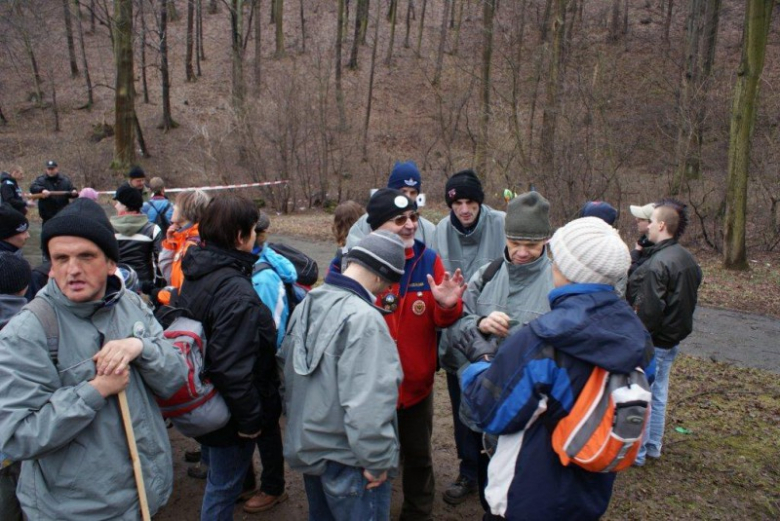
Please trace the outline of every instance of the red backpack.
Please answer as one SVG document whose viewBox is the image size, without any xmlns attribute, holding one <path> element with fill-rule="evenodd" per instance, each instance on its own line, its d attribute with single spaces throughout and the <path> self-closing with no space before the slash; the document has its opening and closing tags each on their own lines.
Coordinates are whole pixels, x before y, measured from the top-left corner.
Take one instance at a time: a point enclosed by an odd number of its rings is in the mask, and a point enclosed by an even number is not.
<svg viewBox="0 0 780 521">
<path fill-rule="evenodd" d="M 552 444 L 563 466 L 567 466 L 572 462 L 591 472 L 613 472 L 623 470 L 633 464 L 642 442 L 642 436 L 649 412 L 651 396 L 650 387 L 644 372 L 640 367 L 627 374 L 612 373 L 595 366 L 568 416 L 559 421 L 552 434 Z"/>
</svg>

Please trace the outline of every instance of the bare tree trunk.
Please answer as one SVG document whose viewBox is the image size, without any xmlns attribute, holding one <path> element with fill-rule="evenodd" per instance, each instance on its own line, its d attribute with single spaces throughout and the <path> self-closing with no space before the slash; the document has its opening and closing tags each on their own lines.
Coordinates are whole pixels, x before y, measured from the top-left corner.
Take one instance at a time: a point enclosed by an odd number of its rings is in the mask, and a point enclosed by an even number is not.
<svg viewBox="0 0 780 521">
<path fill-rule="evenodd" d="M 612 6 L 610 20 L 610 26 L 607 38 L 607 43 L 615 43 L 619 41 L 621 36 L 620 31 L 620 8 L 621 0 L 612 0 Z"/>
<path fill-rule="evenodd" d="M 275 36 L 276 48 L 274 57 L 277 59 L 284 57 L 285 51 L 283 24 L 284 18 L 283 14 L 284 12 L 284 0 L 274 0 L 275 26 L 276 31 Z"/>
<path fill-rule="evenodd" d="M 354 35 L 348 67 L 351 70 L 356 70 L 358 66 L 358 48 L 361 38 L 361 32 L 365 33 L 365 27 L 367 23 L 368 15 L 368 0 L 358 0 L 355 15 L 355 26 Z"/>
<path fill-rule="evenodd" d="M 758 107 L 758 98 L 761 75 L 763 71 L 768 35 L 771 25 L 771 18 L 775 0 L 746 0 L 747 5 L 743 33 L 742 56 L 738 71 L 732 107 L 728 167 L 728 182 L 726 204 L 724 251 L 724 267 L 728 269 L 747 269 L 746 233 L 747 189 L 749 174 L 751 143 Z"/>
<path fill-rule="evenodd" d="M 337 31 L 335 47 L 335 81 L 336 99 L 339 118 L 339 128 L 343 131 L 346 127 L 346 120 L 344 102 L 344 96 L 342 82 L 342 47 L 344 28 L 344 11 L 345 9 L 344 0 L 337 0 Z"/>
<path fill-rule="evenodd" d="M 666 16 L 664 24 L 664 40 L 668 45 L 670 41 L 670 30 L 673 12 L 674 0 L 668 0 L 668 4 Z"/>
<path fill-rule="evenodd" d="M 405 33 L 404 48 L 410 48 L 410 32 L 411 18 L 412 12 L 414 5 L 412 0 L 409 0 L 407 7 Z"/>
<path fill-rule="evenodd" d="M 136 134 L 137 140 L 142 157 L 147 158 L 151 157 L 151 154 L 149 152 L 145 141 L 140 123 L 136 113 L 134 111 L 133 116 L 134 127 Z"/>
<path fill-rule="evenodd" d="M 196 81 L 193 65 L 194 22 L 195 0 L 187 0 L 187 20 L 186 43 L 186 54 L 185 63 L 186 77 L 187 81 Z"/>
<path fill-rule="evenodd" d="M 34 50 L 29 35 L 25 29 L 21 27 L 20 32 L 25 49 L 30 65 L 33 78 L 33 84 L 35 89 L 36 105 L 38 107 L 43 107 L 43 93 L 42 80 Z"/>
<path fill-rule="evenodd" d="M 91 0 L 90 3 L 90 34 L 94 34 L 96 30 L 96 19 L 95 8 L 96 8 L 95 4 L 95 0 Z"/>
<path fill-rule="evenodd" d="M 552 10 L 552 5 L 555 0 L 545 0 L 545 7 L 543 16 L 541 21 L 540 40 L 542 42 L 546 42 L 549 29 L 550 25 L 550 17 Z"/>
<path fill-rule="evenodd" d="M 62 0 L 63 5 L 66 34 L 66 38 L 68 49 L 70 64 L 71 76 L 76 77 L 79 73 L 75 48 L 72 25 L 72 18 L 70 4 L 70 0 Z"/>
<path fill-rule="evenodd" d="M 1 105 L 0 107 L 0 122 L 4 123 L 2 124 L 7 124 L 8 122 L 8 121 L 4 115 L 2 109 Z"/>
<path fill-rule="evenodd" d="M 479 137 L 477 141 L 475 163 L 479 172 L 486 180 L 490 179 L 487 167 L 487 156 L 491 107 L 490 106 L 491 76 L 491 65 L 493 46 L 493 23 L 496 5 L 496 0 L 483 0 L 483 38 L 482 61 L 482 83 Z"/>
<path fill-rule="evenodd" d="M 232 105 L 237 117 L 242 118 L 244 113 L 245 91 L 245 86 L 243 70 L 243 48 L 242 41 L 243 19 L 243 0 L 231 0 L 231 32 L 232 80 Z"/>
<path fill-rule="evenodd" d="M 417 39 L 416 55 L 419 59 L 421 56 L 421 47 L 423 34 L 424 30 L 426 9 L 427 5 L 427 0 L 423 0 L 420 19 L 419 27 Z"/>
<path fill-rule="evenodd" d="M 559 96 L 561 81 L 561 65 L 563 57 L 563 38 L 565 30 L 565 0 L 553 0 L 553 11 L 550 19 L 552 32 L 552 52 L 550 53 L 545 106 L 543 112 L 541 135 L 541 150 L 542 154 L 541 169 L 541 175 L 552 179 L 556 172 L 554 158 L 558 109 L 560 105 Z"/>
<path fill-rule="evenodd" d="M 208 9 L 208 13 L 211 14 L 216 14 L 218 11 L 218 0 L 210 0 Z"/>
<path fill-rule="evenodd" d="M 512 84 L 512 126 L 515 139 L 524 161 L 526 160 L 525 155 L 524 146 L 530 146 L 530 143 L 523 143 L 520 127 L 520 112 L 521 68 L 523 61 L 523 54 L 524 32 L 526 20 L 526 12 L 527 0 L 522 0 L 520 8 L 520 19 L 517 24 L 518 29 L 516 59 L 513 65 Z"/>
<path fill-rule="evenodd" d="M 178 127 L 178 124 L 173 120 L 171 112 L 170 95 L 170 79 L 168 57 L 168 34 L 167 30 L 168 16 L 168 8 L 171 3 L 167 0 L 160 1 L 160 13 L 159 30 L 162 86 L 162 102 L 163 108 L 162 121 L 157 127 L 166 131 Z"/>
<path fill-rule="evenodd" d="M 301 35 L 302 49 L 302 53 L 306 53 L 306 21 L 304 13 L 304 0 L 300 0 L 299 4 L 299 8 L 301 27 Z"/>
<path fill-rule="evenodd" d="M 376 0 L 376 23 L 372 53 L 368 91 L 368 99 L 363 131 L 362 157 L 365 162 L 368 158 L 367 151 L 368 133 L 372 106 L 373 90 L 375 73 L 375 69 L 379 37 L 379 28 L 381 20 L 381 2 Z"/>
<path fill-rule="evenodd" d="M 437 87 L 440 83 L 443 65 L 444 52 L 446 43 L 448 14 L 452 0 L 444 0 L 439 44 L 437 54 L 436 67 L 432 84 Z"/>
<path fill-rule="evenodd" d="M 134 108 L 134 77 L 132 36 L 133 32 L 133 0 L 114 0 L 114 51 L 116 70 L 115 95 L 115 140 L 114 159 L 111 167 L 116 170 L 124 170 L 135 162 L 135 141 L 133 124 Z"/>
<path fill-rule="evenodd" d="M 367 37 L 368 21 L 370 9 L 370 0 L 359 0 L 363 5 L 363 15 L 361 23 L 360 28 L 359 40 L 361 45 L 367 45 Z"/>
<path fill-rule="evenodd" d="M 88 97 L 88 101 L 84 108 L 90 109 L 94 103 L 93 88 L 90 75 L 87 59 L 85 48 L 85 44 L 83 26 L 81 16 L 77 16 L 76 18 L 79 37 L 82 65 Z M 76 0 L 77 9 L 80 13 L 80 4 L 79 0 Z"/>
<path fill-rule="evenodd" d="M 177 10 L 175 0 L 162 0 L 168 3 L 167 13 L 168 11 L 168 18 L 170 22 L 174 22 L 179 21 L 180 17 Z"/>
<path fill-rule="evenodd" d="M 138 3 L 139 9 L 139 17 L 141 21 L 141 32 L 140 53 L 141 63 L 140 65 L 141 71 L 143 98 L 144 103 L 147 104 L 150 102 L 149 98 L 147 76 L 147 63 L 146 59 L 147 31 L 144 9 L 144 2 L 142 1 Z"/>
<path fill-rule="evenodd" d="M 255 96 L 259 96 L 261 89 L 261 82 L 262 78 L 261 73 L 262 42 L 261 33 L 261 29 L 262 25 L 261 20 L 261 0 L 253 0 L 253 6 L 255 22 L 255 36 L 254 61 L 253 65 L 254 87 L 253 89 Z"/>
<path fill-rule="evenodd" d="M 202 4 L 202 0 L 197 0 L 196 7 L 196 25 L 195 51 L 196 63 L 196 73 L 198 77 L 202 76 L 201 65 L 201 60 L 206 58 L 203 55 L 203 47 Z"/>
<path fill-rule="evenodd" d="M 464 1 L 460 0 L 458 4 L 458 12 L 456 24 L 455 29 L 455 39 L 452 50 L 452 55 L 458 55 L 459 49 L 459 45 L 463 15 L 464 5 Z M 455 8 L 453 4 L 453 12 Z"/>
<path fill-rule="evenodd" d="M 398 0 L 391 0 L 389 17 L 390 19 L 391 27 L 390 36 L 387 54 L 385 60 L 385 64 L 390 65 L 392 58 L 397 18 Z"/>
<path fill-rule="evenodd" d="M 53 72 L 49 72 L 52 95 L 52 110 L 54 118 L 54 131 L 58 132 L 61 130 L 60 125 L 59 114 L 59 110 L 57 101 L 56 88 L 56 82 L 53 77 Z"/>
</svg>

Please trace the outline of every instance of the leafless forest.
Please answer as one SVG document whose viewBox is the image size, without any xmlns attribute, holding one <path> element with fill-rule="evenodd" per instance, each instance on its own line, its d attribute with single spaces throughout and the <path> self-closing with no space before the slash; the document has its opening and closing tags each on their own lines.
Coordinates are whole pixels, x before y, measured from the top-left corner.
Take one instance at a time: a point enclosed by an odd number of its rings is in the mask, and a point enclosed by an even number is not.
<svg viewBox="0 0 780 521">
<path fill-rule="evenodd" d="M 748 250 L 777 251 L 780 237 L 780 7 L 771 0 L 175 0 L 1 0 L 0 5 L 0 169 L 20 163 L 30 180 L 53 157 L 80 187 L 115 188 L 128 164 L 139 163 L 174 186 L 287 179 L 289 184 L 255 194 L 276 210 L 285 212 L 331 204 L 349 198 L 365 201 L 369 188 L 382 185 L 395 160 L 414 159 L 422 169 L 429 202 L 440 202 L 445 177 L 462 168 L 475 167 L 498 207 L 505 187 L 522 192 L 532 185 L 552 201 L 556 223 L 573 216 L 586 199 L 605 199 L 622 210 L 672 194 L 689 203 L 694 217 L 691 239 L 703 247 L 723 250 L 729 200 L 729 141 L 735 86 L 744 75 L 743 36 L 746 9 L 764 7 L 765 48 L 748 169 L 746 224 Z M 632 222 L 625 214 L 619 222 L 627 233 Z"/>
</svg>

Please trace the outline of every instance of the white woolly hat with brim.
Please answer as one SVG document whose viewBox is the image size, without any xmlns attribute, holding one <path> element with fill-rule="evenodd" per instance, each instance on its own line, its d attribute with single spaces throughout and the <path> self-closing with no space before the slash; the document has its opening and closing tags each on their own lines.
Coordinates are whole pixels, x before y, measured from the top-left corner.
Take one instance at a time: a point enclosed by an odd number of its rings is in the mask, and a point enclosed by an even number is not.
<svg viewBox="0 0 780 521">
<path fill-rule="evenodd" d="M 549 244 L 555 264 L 564 277 L 574 283 L 591 283 L 615 285 L 627 272 L 631 262 L 629 250 L 615 229 L 597 217 L 584 217 L 570 222 L 556 231 Z"/>
<path fill-rule="evenodd" d="M 653 203 L 642 206 L 630 205 L 630 211 L 633 216 L 640 219 L 650 220 L 655 206 Z"/>
</svg>

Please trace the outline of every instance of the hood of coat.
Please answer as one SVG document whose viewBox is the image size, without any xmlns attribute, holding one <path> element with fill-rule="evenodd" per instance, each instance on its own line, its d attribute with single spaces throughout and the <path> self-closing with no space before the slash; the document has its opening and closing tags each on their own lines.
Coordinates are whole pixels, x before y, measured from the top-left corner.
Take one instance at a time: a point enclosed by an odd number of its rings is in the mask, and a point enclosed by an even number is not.
<svg viewBox="0 0 780 521">
<path fill-rule="evenodd" d="M 182 270 L 186 278 L 197 280 L 221 268 L 231 268 L 236 270 L 247 277 L 251 276 L 253 267 L 258 258 L 256 255 L 238 250 L 228 250 L 212 246 L 194 246 L 189 248 L 182 262 Z"/>
<path fill-rule="evenodd" d="M 131 236 L 139 232 L 149 221 L 146 214 L 140 213 L 142 214 L 130 214 L 110 217 L 110 221 L 113 227 L 116 232 L 126 236 Z"/>
<path fill-rule="evenodd" d="M 297 273 L 293 264 L 290 260 L 274 251 L 273 249 L 265 245 L 260 254 L 259 262 L 265 262 L 269 264 L 284 283 L 293 283 L 297 281 Z"/>
<path fill-rule="evenodd" d="M 552 310 L 529 324 L 535 334 L 556 349 L 574 357 L 613 372 L 627 373 L 636 367 L 642 365 L 646 346 L 651 342 L 651 337 L 628 304 L 617 296 L 611 286 L 596 284 L 570 284 L 553 290 L 550 295 Z"/>
<path fill-rule="evenodd" d="M 12 317 L 18 313 L 27 302 L 26 298 L 23 296 L 19 296 L 4 294 L 0 294 L 0 330 L 4 327 Z"/>
</svg>

